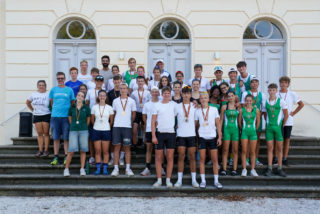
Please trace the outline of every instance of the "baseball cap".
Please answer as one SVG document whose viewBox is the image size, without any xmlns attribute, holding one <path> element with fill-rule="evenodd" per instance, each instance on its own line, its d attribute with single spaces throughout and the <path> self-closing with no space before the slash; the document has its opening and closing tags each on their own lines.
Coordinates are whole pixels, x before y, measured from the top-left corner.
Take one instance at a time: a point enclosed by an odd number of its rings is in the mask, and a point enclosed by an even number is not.
<svg viewBox="0 0 320 214">
<path fill-rule="evenodd" d="M 97 77 L 96 75 L 95 81 L 104 81 L 104 77 L 100 75 L 98 75 Z"/>
<path fill-rule="evenodd" d="M 175 75 L 179 74 L 179 73 L 183 75 L 184 77 L 184 73 L 183 72 L 179 70 L 180 71 L 177 71 Z"/>
<path fill-rule="evenodd" d="M 230 68 L 229 72 L 227 73 L 236 72 L 238 71 L 234 68 Z"/>
<path fill-rule="evenodd" d="M 158 59 L 156 63 L 157 64 L 160 62 L 164 63 L 163 59 Z"/>
<path fill-rule="evenodd" d="M 254 80 L 258 81 L 259 83 L 259 79 L 255 76 L 251 76 L 253 77 L 251 78 L 250 82 Z"/>
<path fill-rule="evenodd" d="M 214 72 L 219 71 L 217 70 L 223 71 L 223 70 L 222 66 L 215 66 L 214 68 Z"/>
</svg>

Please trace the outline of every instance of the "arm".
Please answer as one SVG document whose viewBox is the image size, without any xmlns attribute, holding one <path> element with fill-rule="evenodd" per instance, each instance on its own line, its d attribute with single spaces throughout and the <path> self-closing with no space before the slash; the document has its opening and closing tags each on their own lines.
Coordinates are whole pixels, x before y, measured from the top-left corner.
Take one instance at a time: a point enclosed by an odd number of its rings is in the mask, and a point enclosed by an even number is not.
<svg viewBox="0 0 320 214">
<path fill-rule="evenodd" d="M 30 100 L 26 100 L 26 104 L 28 108 L 29 108 L 32 113 L 34 109 L 33 108 L 31 104 L 31 101 Z"/>
<path fill-rule="evenodd" d="M 95 115 L 93 114 L 91 114 L 91 124 L 94 124 L 95 120 Z"/>
<path fill-rule="evenodd" d="M 146 126 L 147 122 L 147 116 L 148 115 L 144 114 L 142 116 L 143 123 L 146 125 L 144 127 L 144 131 L 146 131 L 146 128 L 147 124 Z"/>
<path fill-rule="evenodd" d="M 112 114 L 112 116 L 111 114 L 109 118 L 110 122 L 110 127 L 112 127 L 114 123 L 114 118 L 115 114 Z"/>
<path fill-rule="evenodd" d="M 256 110 L 256 124 L 257 130 L 259 127 L 261 122 L 260 119 L 260 112 L 258 108 Z"/>
<path fill-rule="evenodd" d="M 152 143 L 157 144 L 158 144 L 158 141 L 156 137 L 156 125 L 157 115 L 152 115 L 151 129 L 152 131 Z"/>
<path fill-rule="evenodd" d="M 215 122 L 217 129 L 218 135 L 217 146 L 221 146 L 222 142 L 222 136 L 221 125 L 220 125 L 221 123 L 219 118 L 217 118 L 216 117 Z"/>
<path fill-rule="evenodd" d="M 72 121 L 72 117 L 70 116 L 68 116 L 69 123 L 70 125 Z"/>
<path fill-rule="evenodd" d="M 136 116 L 136 111 L 132 111 L 132 125 L 134 121 Z"/>
<path fill-rule="evenodd" d="M 87 118 L 87 126 L 89 126 L 90 122 L 90 118 L 91 120 L 90 116 L 88 117 Z"/>
<path fill-rule="evenodd" d="M 288 109 L 282 109 L 284 116 L 283 122 L 282 126 L 285 126 L 286 123 L 288 118 Z"/>
<path fill-rule="evenodd" d="M 292 117 L 296 115 L 304 106 L 304 103 L 300 100 L 298 103 L 298 105 L 296 109 L 292 112 L 290 112 L 290 116 L 292 116 Z"/>
<path fill-rule="evenodd" d="M 223 125 L 224 119 L 224 113 L 226 109 L 226 105 L 225 105 L 221 107 L 220 120 L 220 127 L 224 126 Z"/>
</svg>

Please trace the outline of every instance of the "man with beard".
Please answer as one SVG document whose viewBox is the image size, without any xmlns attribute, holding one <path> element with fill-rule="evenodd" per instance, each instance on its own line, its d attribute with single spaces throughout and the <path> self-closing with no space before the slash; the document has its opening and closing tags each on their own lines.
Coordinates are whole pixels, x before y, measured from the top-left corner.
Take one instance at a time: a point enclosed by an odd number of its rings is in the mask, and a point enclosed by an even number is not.
<svg viewBox="0 0 320 214">
<path fill-rule="evenodd" d="M 113 75 L 111 69 L 109 67 L 110 61 L 110 57 L 107 55 L 105 55 L 101 57 L 101 63 L 103 67 L 100 71 L 100 75 L 104 77 L 104 80 L 105 88 L 108 88 L 108 80 L 113 78 Z"/>
</svg>

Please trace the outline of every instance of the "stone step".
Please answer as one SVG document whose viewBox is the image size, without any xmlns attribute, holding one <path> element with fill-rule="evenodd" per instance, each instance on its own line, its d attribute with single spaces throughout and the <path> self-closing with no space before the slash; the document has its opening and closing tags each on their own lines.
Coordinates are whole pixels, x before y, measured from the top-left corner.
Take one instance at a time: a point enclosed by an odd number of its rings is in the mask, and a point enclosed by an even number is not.
<svg viewBox="0 0 320 214">
<path fill-rule="evenodd" d="M 0 185 L 0 195 L 13 196 L 77 196 L 104 197 L 108 196 L 117 197 L 196 197 L 232 196 L 255 197 L 272 197 L 297 198 L 301 197 L 306 198 L 320 198 L 320 187 L 308 186 L 293 186 L 289 188 L 285 185 L 263 186 L 259 185 L 255 186 L 237 185 L 227 185 L 222 189 L 217 189 L 213 187 L 212 182 L 210 182 L 206 189 L 193 188 L 189 186 L 185 186 L 181 188 L 175 188 L 169 189 L 164 186 L 157 188 L 152 188 L 151 185 L 80 185 L 76 184 L 70 185 L 71 184 L 63 185 Z"/>
<path fill-rule="evenodd" d="M 101 175 L 97 176 L 93 175 L 81 176 L 78 174 L 71 174 L 71 176 L 66 178 L 61 174 L 57 175 L 29 174 L 0 175 L 0 181 L 1 185 L 52 185 L 50 184 L 59 185 L 65 184 L 76 185 L 115 185 L 151 185 L 156 181 L 156 175 L 144 176 L 136 175 L 132 177 L 121 175 L 114 177 Z M 286 185 L 290 188 L 293 186 L 319 186 L 320 180 L 320 175 L 313 176 L 291 175 L 285 178 L 277 176 L 268 177 L 262 176 L 256 178 L 248 176 L 249 177 L 233 176 L 220 176 L 219 180 L 224 186 L 228 186 L 236 184 L 238 185 L 255 186 Z M 183 178 L 183 182 L 184 186 L 191 186 L 191 176 L 186 174 Z M 214 179 L 212 174 L 207 174 L 206 179 L 208 183 L 211 183 Z M 177 175 L 173 175 L 172 180 L 173 184 L 177 179 Z M 197 180 L 200 182 L 200 177 L 198 174 Z"/>
<path fill-rule="evenodd" d="M 39 164 L 41 163 L 36 164 L 32 163 L 17 164 L 9 163 L 11 164 L 6 164 L 0 163 L 0 174 L 33 174 L 33 173 L 37 174 L 41 173 L 42 174 L 54 174 L 58 175 L 62 174 L 64 169 L 64 165 L 60 164 L 55 166 L 52 166 L 48 164 Z M 284 165 L 283 170 L 289 175 L 320 175 L 320 165 L 292 165 L 288 167 Z M 134 164 L 130 167 L 136 175 L 139 175 L 141 171 L 145 168 L 145 164 Z M 80 165 L 76 163 L 78 162 L 73 162 L 70 166 L 70 172 L 73 174 L 79 174 Z M 264 171 L 266 170 L 266 166 L 260 166 L 255 168 L 259 175 L 263 175 Z M 212 174 L 212 166 L 206 164 L 206 174 Z M 125 166 L 120 166 L 120 173 L 124 174 L 125 170 Z M 184 173 L 189 175 L 189 168 L 186 164 Z M 91 169 L 91 174 L 96 170 L 94 165 L 90 167 Z M 173 170 L 173 174 L 177 173 L 177 166 L 175 165 Z M 242 167 L 238 165 L 238 173 L 241 174 Z M 153 169 L 152 170 L 152 174 L 155 174 L 155 168 L 152 164 Z M 109 166 L 110 174 L 114 166 Z M 227 170 L 231 171 L 232 167 L 228 166 Z M 197 172 L 199 172 L 199 168 L 197 166 Z M 247 167 L 248 171 L 250 171 L 250 167 Z M 276 167 L 274 165 L 274 170 Z"/>
</svg>

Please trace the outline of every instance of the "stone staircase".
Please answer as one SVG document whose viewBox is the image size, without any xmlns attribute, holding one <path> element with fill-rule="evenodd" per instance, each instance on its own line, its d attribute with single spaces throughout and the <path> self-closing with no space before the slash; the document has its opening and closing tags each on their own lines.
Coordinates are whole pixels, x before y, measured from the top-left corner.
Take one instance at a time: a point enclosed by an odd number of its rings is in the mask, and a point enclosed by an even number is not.
<svg viewBox="0 0 320 214">
<path fill-rule="evenodd" d="M 228 176 L 219 178 L 224 187 L 221 191 L 213 187 L 212 166 L 206 166 L 207 189 L 197 189 L 190 187 L 191 179 L 188 166 L 186 163 L 183 180 L 184 186 L 178 189 L 168 189 L 164 186 L 153 190 L 152 185 L 156 180 L 154 166 L 152 175 L 143 177 L 139 174 L 144 168 L 144 153 L 141 149 L 132 152 L 132 166 L 135 176 L 129 178 L 124 175 L 124 167 L 120 167 L 120 176 L 115 178 L 110 176 L 101 176 L 88 175 L 84 177 L 79 177 L 79 155 L 75 155 L 72 163 L 70 167 L 71 177 L 67 178 L 62 176 L 64 165 L 53 166 L 49 165 L 52 156 L 45 159 L 33 157 L 37 150 L 36 138 L 13 138 L 13 145 L 0 146 L 0 195 L 23 196 L 52 196 L 56 195 L 65 196 L 145 196 L 149 197 L 164 196 L 190 196 L 197 197 L 226 196 L 265 197 L 320 197 L 320 140 L 315 138 L 294 137 L 292 140 L 289 158 L 290 166 L 283 168 L 289 177 L 284 178 L 276 176 L 270 177 L 265 177 L 262 175 L 267 166 L 257 167 L 256 170 L 261 176 L 257 178 L 249 177 L 243 178 L 239 176 L 232 177 Z M 266 163 L 266 145 L 262 139 L 260 161 Z M 174 183 L 177 178 L 177 169 L 175 165 L 172 180 Z M 237 170 L 241 173 L 241 165 Z M 52 144 L 49 151 L 52 154 Z M 92 172 L 95 167 L 91 167 Z"/>
</svg>

